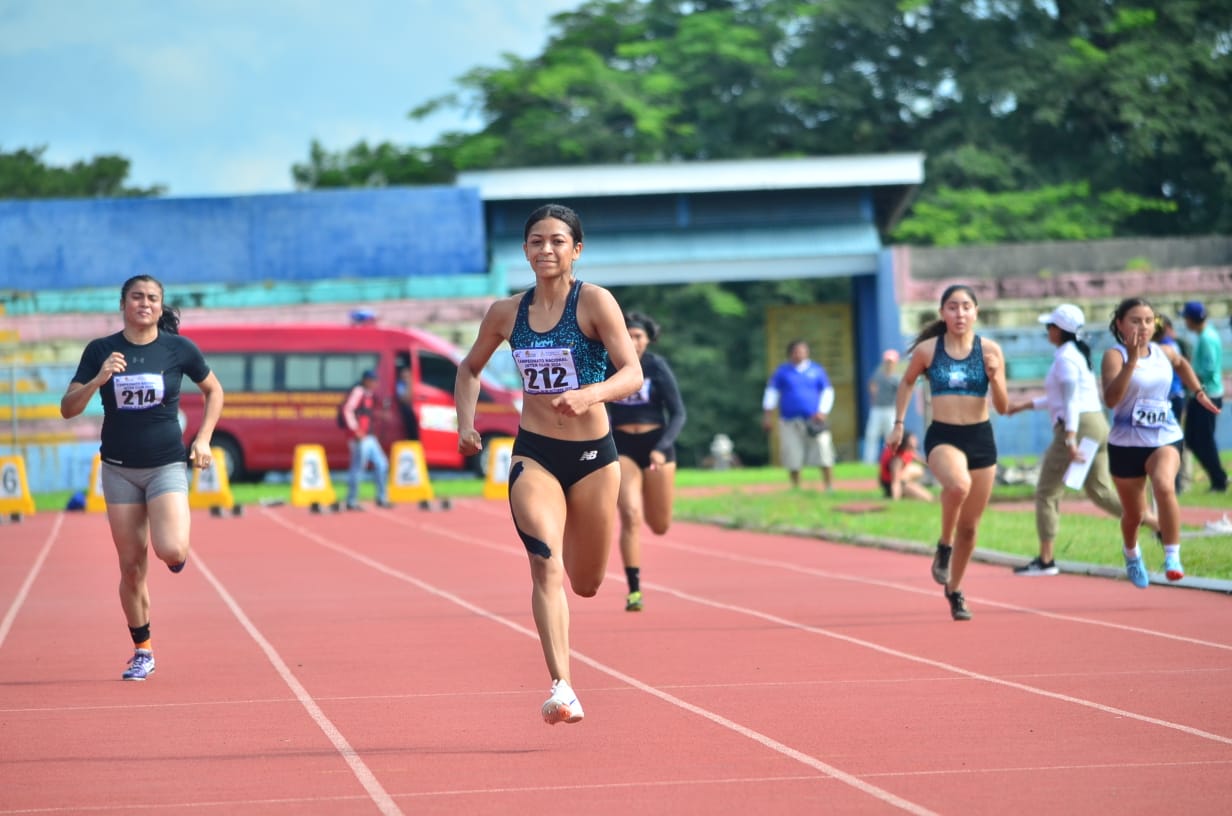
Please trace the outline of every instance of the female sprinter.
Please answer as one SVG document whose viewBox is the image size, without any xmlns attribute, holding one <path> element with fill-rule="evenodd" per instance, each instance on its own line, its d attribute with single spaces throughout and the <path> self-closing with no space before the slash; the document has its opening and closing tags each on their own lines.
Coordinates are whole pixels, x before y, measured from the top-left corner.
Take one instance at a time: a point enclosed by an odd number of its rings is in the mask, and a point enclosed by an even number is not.
<svg viewBox="0 0 1232 816">
<path fill-rule="evenodd" d="M 150 599 L 146 581 L 149 547 L 175 573 L 183 569 L 189 552 L 190 524 L 186 454 L 177 412 L 183 375 L 188 375 L 205 395 L 203 421 L 187 455 L 187 462 L 202 469 L 211 466 L 210 439 L 223 407 L 223 389 L 193 342 L 178 335 L 179 316 L 176 308 L 165 306 L 163 284 L 146 274 L 127 279 L 120 292 L 124 330 L 89 342 L 60 405 L 63 418 L 79 416 L 98 391 L 105 411 L 101 434 L 101 482 L 109 525 L 119 560 L 120 575 L 119 596 L 135 649 L 122 678 L 141 682 L 156 670 L 150 635 Z"/>
<path fill-rule="evenodd" d="M 508 482 L 512 518 L 529 557 L 532 586 L 532 610 L 552 684 L 551 694 L 540 710 L 546 723 L 581 721 L 583 709 L 571 686 L 569 650 L 569 613 L 564 577 L 579 596 L 594 597 L 603 579 L 613 537 L 621 473 L 604 403 L 627 396 L 642 386 L 642 371 L 619 305 L 607 289 L 578 281 L 572 269 L 583 249 L 583 227 L 574 210 L 553 203 L 534 210 L 525 224 L 523 249 L 537 280 L 530 290 L 493 303 L 482 321 L 475 342 L 460 365 L 455 388 L 459 433 L 459 451 L 468 457 L 481 451 L 481 437 L 474 427 L 481 371 L 501 342 L 508 341 L 523 379 L 524 401 L 520 425 L 512 452 Z M 609 356 L 615 373 L 605 378 Z"/>
<path fill-rule="evenodd" d="M 940 319 L 927 326 L 909 346 L 910 358 L 898 390 L 895 423 L 885 443 L 896 447 L 903 435 L 903 419 L 917 378 L 924 373 L 928 378 L 932 403 L 932 420 L 925 433 L 925 450 L 928 466 L 941 487 L 941 532 L 932 567 L 933 580 L 942 585 L 954 620 L 971 620 L 960 585 L 975 546 L 978 524 L 991 496 L 996 472 L 997 454 L 988 405 L 989 394 L 998 413 L 1005 414 L 1010 406 L 1004 374 L 1004 357 L 998 344 L 974 334 L 979 307 L 973 289 L 960 283 L 946 288 L 940 300 Z"/>
<path fill-rule="evenodd" d="M 686 413 L 674 374 L 663 357 L 646 349 L 659 337 L 659 326 L 652 318 L 634 311 L 626 316 L 625 323 L 640 361 L 644 377 L 642 388 L 630 396 L 607 404 L 620 464 L 621 482 L 618 506 L 620 518 L 620 549 L 628 586 L 625 611 L 642 611 L 643 605 L 640 584 L 640 533 L 645 522 L 657 536 L 665 534 L 671 524 L 676 462 L 675 441 L 686 421 Z"/>
<path fill-rule="evenodd" d="M 1181 458 L 1176 443 L 1184 437 L 1169 401 L 1173 373 L 1179 374 L 1185 387 L 1195 394 L 1195 402 L 1216 415 L 1221 410 L 1211 401 L 1189 363 L 1172 347 L 1151 342 L 1156 329 L 1156 315 L 1151 305 L 1142 298 L 1128 298 L 1119 304 L 1109 325 L 1117 344 L 1102 356 L 1101 373 L 1104 402 L 1112 411 L 1112 427 L 1108 437 L 1109 468 L 1124 510 L 1121 526 L 1127 575 L 1135 587 L 1146 588 L 1150 582 L 1137 541 L 1137 532 L 1148 512 L 1144 486 L 1149 476 L 1158 516 L 1159 535 L 1164 547 L 1164 569 L 1168 581 L 1179 581 L 1185 576 L 1180 558 L 1180 509 L 1174 485 Z"/>
</svg>

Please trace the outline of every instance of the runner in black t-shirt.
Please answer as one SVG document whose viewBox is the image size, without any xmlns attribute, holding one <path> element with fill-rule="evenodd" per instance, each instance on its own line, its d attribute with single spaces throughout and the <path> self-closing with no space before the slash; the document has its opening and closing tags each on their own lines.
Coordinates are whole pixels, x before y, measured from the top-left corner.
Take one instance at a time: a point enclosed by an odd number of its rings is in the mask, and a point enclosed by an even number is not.
<svg viewBox="0 0 1232 816">
<path fill-rule="evenodd" d="M 211 467 L 210 439 L 223 407 L 223 389 L 194 343 L 178 335 L 178 310 L 164 306 L 162 284 L 148 275 L 132 277 L 122 286 L 121 301 L 124 329 L 119 333 L 89 342 L 61 403 L 61 415 L 68 419 L 81 414 L 97 391 L 103 403 L 104 417 L 101 435 L 102 487 L 120 568 L 119 596 L 136 650 L 122 679 L 143 680 L 156 669 L 150 642 L 149 594 L 146 582 L 149 545 L 174 573 L 183 569 L 188 555 L 190 523 L 186 461 L 199 468 Z M 203 422 L 189 452 L 185 450 L 178 418 L 179 395 L 184 374 L 196 383 L 206 397 Z"/>
<path fill-rule="evenodd" d="M 629 590 L 626 600 L 626 611 L 641 611 L 643 605 L 640 587 L 640 531 L 645 522 L 656 535 L 663 535 L 671 525 L 676 465 L 675 442 L 685 422 L 686 412 L 674 374 L 663 357 L 647 350 L 648 345 L 659 337 L 659 326 L 652 318 L 633 311 L 626 316 L 626 325 L 641 362 L 644 379 L 641 389 L 628 397 L 607 404 L 621 468 L 621 485 L 618 502 L 621 525 L 620 548 Z"/>
</svg>

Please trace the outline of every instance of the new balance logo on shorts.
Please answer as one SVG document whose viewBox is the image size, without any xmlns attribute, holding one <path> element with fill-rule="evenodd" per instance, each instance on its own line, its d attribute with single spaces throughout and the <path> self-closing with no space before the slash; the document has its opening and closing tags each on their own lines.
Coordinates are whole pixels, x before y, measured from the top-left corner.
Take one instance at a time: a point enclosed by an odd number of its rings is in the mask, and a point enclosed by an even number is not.
<svg viewBox="0 0 1232 816">
<path fill-rule="evenodd" d="M 588 461 L 596 459 L 598 451 L 596 450 L 586 450 L 588 451 L 583 451 L 578 461 Z"/>
</svg>

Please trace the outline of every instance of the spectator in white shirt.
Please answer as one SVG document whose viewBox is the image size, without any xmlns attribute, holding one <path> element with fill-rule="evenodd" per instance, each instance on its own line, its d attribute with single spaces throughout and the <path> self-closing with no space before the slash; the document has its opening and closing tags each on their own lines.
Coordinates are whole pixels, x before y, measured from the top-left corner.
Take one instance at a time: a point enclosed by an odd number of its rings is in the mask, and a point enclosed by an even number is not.
<svg viewBox="0 0 1232 816">
<path fill-rule="evenodd" d="M 1090 348 L 1083 340 L 1084 314 L 1080 308 L 1071 304 L 1063 304 L 1038 319 L 1046 325 L 1049 339 L 1057 348 L 1044 382 L 1045 395 L 1011 404 L 1009 415 L 1025 410 L 1047 410 L 1054 427 L 1053 441 L 1043 453 L 1035 495 L 1036 522 L 1040 553 L 1027 564 L 1015 568 L 1014 573 L 1022 575 L 1055 575 L 1059 571 L 1055 561 L 1054 546 L 1059 524 L 1059 502 L 1064 490 L 1064 476 L 1071 463 L 1085 461 L 1079 450 L 1079 440 L 1087 437 L 1098 444 L 1082 487 L 1088 498 L 1107 513 L 1118 518 L 1123 515 L 1123 508 L 1110 475 L 1107 448 L 1109 429 L 1090 361 Z M 1149 514 L 1143 524 L 1158 531 L 1158 520 Z"/>
</svg>

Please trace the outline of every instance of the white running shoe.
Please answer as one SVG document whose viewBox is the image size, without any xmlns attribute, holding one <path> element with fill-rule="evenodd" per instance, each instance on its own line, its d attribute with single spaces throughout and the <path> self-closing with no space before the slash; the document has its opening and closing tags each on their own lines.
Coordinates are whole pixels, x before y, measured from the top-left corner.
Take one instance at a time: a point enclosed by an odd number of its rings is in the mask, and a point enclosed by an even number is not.
<svg viewBox="0 0 1232 816">
<path fill-rule="evenodd" d="M 544 721 L 551 726 L 559 722 L 572 723 L 580 722 L 584 716 L 582 707 L 575 693 L 568 683 L 563 680 L 554 680 L 551 695 L 543 705 L 541 711 Z"/>
</svg>

